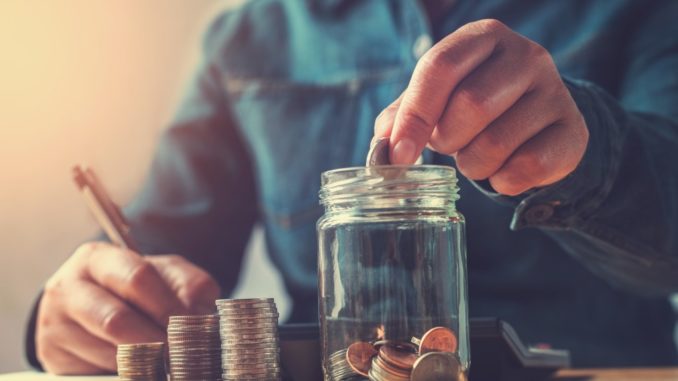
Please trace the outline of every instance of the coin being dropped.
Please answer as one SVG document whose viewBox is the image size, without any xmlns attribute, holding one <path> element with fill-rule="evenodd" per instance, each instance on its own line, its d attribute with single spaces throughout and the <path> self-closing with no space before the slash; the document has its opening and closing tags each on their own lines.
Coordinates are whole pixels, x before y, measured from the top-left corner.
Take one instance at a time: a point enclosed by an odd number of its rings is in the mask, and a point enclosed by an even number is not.
<svg viewBox="0 0 678 381">
<path fill-rule="evenodd" d="M 425 333 L 420 340 L 414 339 L 414 342 L 419 345 L 419 356 L 429 352 L 456 352 L 458 343 L 456 335 L 451 329 L 444 327 L 434 327 Z"/>
<path fill-rule="evenodd" d="M 355 342 L 348 347 L 346 354 L 346 359 L 351 368 L 357 373 L 366 377 L 367 377 L 371 366 L 371 360 L 377 353 L 372 344 L 365 342 Z"/>
<path fill-rule="evenodd" d="M 463 380 L 460 363 L 454 355 L 450 353 L 438 352 L 429 352 L 419 357 L 413 366 L 410 381 L 454 381 Z"/>
<path fill-rule="evenodd" d="M 372 143 L 368 152 L 366 162 L 366 166 L 377 166 L 388 165 L 390 164 L 389 153 L 389 137 L 382 137 L 372 142 Z"/>
</svg>

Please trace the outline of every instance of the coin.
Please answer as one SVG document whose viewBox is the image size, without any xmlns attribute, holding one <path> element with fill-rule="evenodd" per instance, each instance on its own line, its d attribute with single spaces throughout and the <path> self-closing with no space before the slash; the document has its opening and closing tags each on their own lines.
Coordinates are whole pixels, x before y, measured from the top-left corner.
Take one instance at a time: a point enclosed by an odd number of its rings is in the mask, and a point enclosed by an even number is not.
<svg viewBox="0 0 678 381">
<path fill-rule="evenodd" d="M 453 381 L 458 380 L 462 377 L 461 368 L 459 361 L 452 353 L 440 352 L 430 352 L 422 355 L 414 363 L 410 378 L 411 381 Z"/>
<path fill-rule="evenodd" d="M 368 376 L 368 372 L 370 368 L 372 357 L 376 356 L 377 352 L 372 344 L 365 342 L 356 342 L 347 347 L 346 360 L 350 367 L 357 373 L 364 376 Z"/>
<path fill-rule="evenodd" d="M 373 141 L 368 152 L 366 160 L 366 166 L 377 166 L 388 165 L 390 164 L 389 153 L 389 137 L 383 137 Z"/>
<path fill-rule="evenodd" d="M 401 369 L 407 370 L 411 370 L 415 361 L 417 360 L 417 355 L 401 346 L 401 347 L 390 345 L 385 345 L 380 348 L 379 353 L 380 357 L 385 361 Z"/>
<path fill-rule="evenodd" d="M 386 361 L 380 356 L 375 356 L 372 361 L 372 366 L 368 374 L 373 381 L 410 381 L 410 372 L 396 367 Z"/>
<path fill-rule="evenodd" d="M 455 333 L 450 329 L 446 327 L 434 327 L 425 333 L 419 341 L 419 356 L 429 352 L 456 352 L 458 343 Z"/>
</svg>

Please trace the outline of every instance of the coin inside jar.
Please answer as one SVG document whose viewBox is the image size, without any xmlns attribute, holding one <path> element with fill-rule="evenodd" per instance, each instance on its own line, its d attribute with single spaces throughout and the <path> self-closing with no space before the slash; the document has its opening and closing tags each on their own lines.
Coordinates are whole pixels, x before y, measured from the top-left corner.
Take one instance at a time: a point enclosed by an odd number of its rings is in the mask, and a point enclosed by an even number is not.
<svg viewBox="0 0 678 381">
<path fill-rule="evenodd" d="M 389 345 L 383 345 L 379 350 L 379 355 L 387 362 L 399 368 L 406 370 L 412 369 L 413 365 L 417 358 L 416 354 L 406 349 L 408 348 Z"/>
<path fill-rule="evenodd" d="M 357 373 L 363 376 L 367 377 L 371 366 L 371 360 L 377 353 L 372 344 L 365 342 L 355 342 L 348 347 L 346 353 L 346 359 L 350 367 Z"/>
<path fill-rule="evenodd" d="M 459 361 L 452 353 L 436 352 L 429 352 L 419 357 L 415 363 L 414 363 L 410 379 L 412 381 L 457 381 L 463 378 Z"/>
<path fill-rule="evenodd" d="M 435 327 L 426 332 L 419 341 L 419 355 L 431 352 L 456 352 L 458 343 L 456 335 L 451 329 L 444 327 Z"/>
</svg>

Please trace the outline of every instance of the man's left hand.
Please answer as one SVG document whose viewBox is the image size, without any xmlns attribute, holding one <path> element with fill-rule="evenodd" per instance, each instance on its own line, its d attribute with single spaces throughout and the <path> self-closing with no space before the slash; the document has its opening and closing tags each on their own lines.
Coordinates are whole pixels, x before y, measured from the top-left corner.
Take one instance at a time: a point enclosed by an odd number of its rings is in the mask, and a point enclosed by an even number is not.
<svg viewBox="0 0 678 381">
<path fill-rule="evenodd" d="M 391 160 L 393 164 L 412 164 L 426 146 L 440 153 L 454 156 L 459 171 L 468 178 L 475 180 L 487 179 L 497 192 L 507 195 L 516 195 L 533 188 L 545 186 L 561 180 L 575 169 L 583 157 L 588 141 L 588 130 L 585 122 L 563 81 L 549 53 L 540 45 L 514 32 L 497 20 L 482 20 L 465 25 L 436 44 L 418 62 L 407 89 L 377 117 L 375 124 L 375 137 L 390 136 Z"/>
</svg>

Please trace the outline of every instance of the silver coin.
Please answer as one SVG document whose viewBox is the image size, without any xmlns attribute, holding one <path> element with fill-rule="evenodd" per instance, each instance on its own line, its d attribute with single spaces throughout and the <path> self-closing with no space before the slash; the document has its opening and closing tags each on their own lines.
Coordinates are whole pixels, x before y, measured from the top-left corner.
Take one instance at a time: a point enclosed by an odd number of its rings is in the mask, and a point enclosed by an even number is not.
<svg viewBox="0 0 678 381">
<path fill-rule="evenodd" d="M 216 300 L 215 303 L 218 309 L 226 307 L 241 306 L 253 305 L 264 304 L 275 306 L 275 301 L 271 298 L 254 298 L 250 299 L 224 299 Z"/>
<path fill-rule="evenodd" d="M 440 352 L 429 352 L 419 357 L 415 362 L 412 370 L 411 377 L 411 381 L 442 381 L 459 380 L 461 373 L 461 368 L 459 360 L 452 353 Z"/>
</svg>

